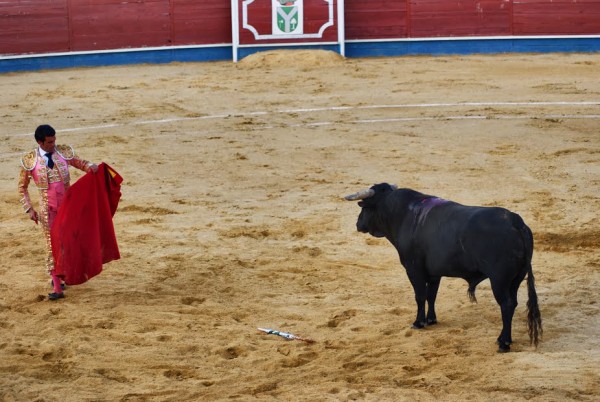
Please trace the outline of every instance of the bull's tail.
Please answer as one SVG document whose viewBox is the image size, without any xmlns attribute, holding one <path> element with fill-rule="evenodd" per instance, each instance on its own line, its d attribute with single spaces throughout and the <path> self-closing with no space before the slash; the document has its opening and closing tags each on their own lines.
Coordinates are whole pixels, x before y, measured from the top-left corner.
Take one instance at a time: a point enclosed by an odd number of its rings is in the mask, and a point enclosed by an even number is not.
<svg viewBox="0 0 600 402">
<path fill-rule="evenodd" d="M 538 346 L 539 340 L 543 334 L 542 321 L 541 315 L 538 304 L 538 300 L 535 288 L 535 280 L 530 264 L 527 281 L 528 296 L 527 307 L 528 311 L 527 315 L 528 321 L 528 330 L 531 344 Z"/>
<path fill-rule="evenodd" d="M 533 236 L 530 229 L 524 224 L 521 230 L 526 245 L 529 250 L 526 257 L 527 270 L 528 274 L 527 281 L 528 298 L 527 305 L 527 311 L 528 331 L 531 344 L 537 347 L 540 339 L 543 333 L 541 313 L 540 313 L 537 294 L 535 288 L 535 280 L 531 264 L 533 251 Z"/>
</svg>

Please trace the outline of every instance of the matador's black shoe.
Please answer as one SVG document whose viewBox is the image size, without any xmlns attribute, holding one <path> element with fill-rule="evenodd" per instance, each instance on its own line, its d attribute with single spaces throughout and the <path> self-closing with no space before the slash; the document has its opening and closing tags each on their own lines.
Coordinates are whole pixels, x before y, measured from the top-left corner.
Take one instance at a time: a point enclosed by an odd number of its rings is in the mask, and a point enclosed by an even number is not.
<svg viewBox="0 0 600 402">
<path fill-rule="evenodd" d="M 58 293 L 54 292 L 48 294 L 48 298 L 51 302 L 52 301 L 64 298 L 65 297 L 63 292 Z"/>
</svg>

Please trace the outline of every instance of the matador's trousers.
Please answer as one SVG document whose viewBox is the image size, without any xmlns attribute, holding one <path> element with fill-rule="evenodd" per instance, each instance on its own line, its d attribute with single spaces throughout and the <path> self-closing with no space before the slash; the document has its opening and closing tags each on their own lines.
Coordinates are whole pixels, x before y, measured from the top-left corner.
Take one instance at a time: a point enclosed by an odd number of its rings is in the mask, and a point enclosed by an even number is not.
<svg viewBox="0 0 600 402">
<path fill-rule="evenodd" d="M 50 232 L 53 223 L 58 211 L 60 205 L 65 194 L 65 184 L 61 181 L 48 183 L 48 189 L 40 192 L 41 197 L 40 202 L 40 211 L 39 218 L 41 226 L 46 242 L 46 268 L 49 274 L 54 268 L 54 261 L 52 253 L 52 246 Z"/>
</svg>

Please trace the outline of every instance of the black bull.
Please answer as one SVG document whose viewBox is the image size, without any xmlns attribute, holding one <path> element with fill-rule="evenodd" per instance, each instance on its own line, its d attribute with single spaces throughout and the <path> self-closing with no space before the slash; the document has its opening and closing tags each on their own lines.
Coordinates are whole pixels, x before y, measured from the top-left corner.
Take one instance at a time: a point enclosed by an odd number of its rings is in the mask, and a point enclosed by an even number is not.
<svg viewBox="0 0 600 402">
<path fill-rule="evenodd" d="M 358 204 L 362 208 L 357 223 L 357 231 L 377 237 L 385 237 L 395 246 L 414 290 L 418 313 L 412 328 L 420 328 L 437 323 L 435 303 L 441 276 L 464 278 L 469 283 L 468 292 L 471 300 L 475 301 L 475 288 L 484 279 L 489 278 L 494 296 L 501 309 L 503 328 L 497 340 L 500 352 L 509 351 L 512 342 L 511 329 L 513 315 L 518 303 L 517 294 L 519 286 L 527 274 L 528 303 L 528 327 L 530 342 L 536 346 L 542 333 L 541 317 L 538 305 L 531 263 L 533 251 L 533 235 L 520 216 L 503 208 L 467 206 L 420 193 L 409 189 L 400 189 L 383 182 L 361 192 L 347 196 L 346 200 L 361 200 Z M 428 307 L 426 315 L 425 310 L 426 301 Z"/>
</svg>

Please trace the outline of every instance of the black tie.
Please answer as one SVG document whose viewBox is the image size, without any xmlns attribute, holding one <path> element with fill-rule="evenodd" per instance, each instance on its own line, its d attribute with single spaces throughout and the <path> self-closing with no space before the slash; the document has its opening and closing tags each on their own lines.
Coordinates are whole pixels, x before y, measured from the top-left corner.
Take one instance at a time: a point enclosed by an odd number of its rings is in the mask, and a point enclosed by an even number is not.
<svg viewBox="0 0 600 402">
<path fill-rule="evenodd" d="M 52 157 L 52 152 L 47 152 L 46 155 L 48 159 L 48 161 L 47 166 L 51 169 L 53 169 L 54 165 L 54 163 Z"/>
</svg>

